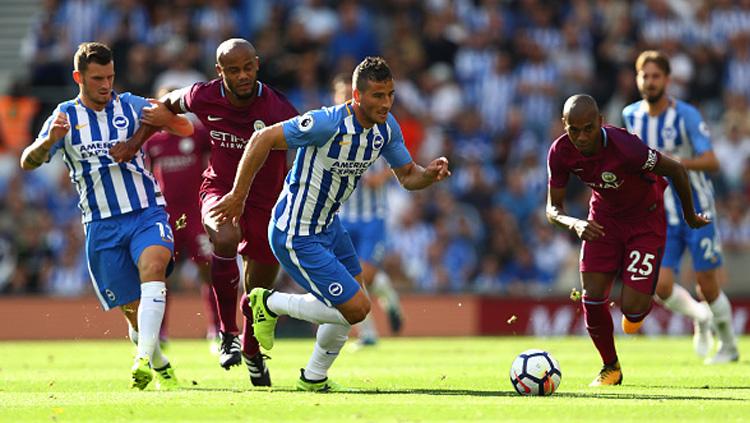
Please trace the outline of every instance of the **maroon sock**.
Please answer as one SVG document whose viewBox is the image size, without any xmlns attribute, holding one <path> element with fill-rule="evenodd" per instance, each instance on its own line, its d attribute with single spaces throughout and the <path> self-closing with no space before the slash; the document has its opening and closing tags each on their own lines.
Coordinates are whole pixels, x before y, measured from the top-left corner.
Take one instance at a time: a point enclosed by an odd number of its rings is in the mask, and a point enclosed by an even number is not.
<svg viewBox="0 0 750 423">
<path fill-rule="evenodd" d="M 607 298 L 599 299 L 589 297 L 584 295 L 582 300 L 586 327 L 593 342 L 599 352 L 603 362 L 605 365 L 614 364 L 617 360 L 613 334 L 613 324 L 610 312 Z"/>
<path fill-rule="evenodd" d="M 239 331 L 236 320 L 237 299 L 239 279 L 239 269 L 235 257 L 229 258 L 220 257 L 212 254 L 211 271 L 211 278 L 213 290 L 216 300 L 221 331 L 227 333 L 238 334 Z"/>
<path fill-rule="evenodd" d="M 243 341 L 242 350 L 246 356 L 251 357 L 260 352 L 259 344 L 256 338 L 254 337 L 252 312 L 247 295 L 243 294 L 241 298 L 241 308 L 243 316 Z"/>
<path fill-rule="evenodd" d="M 207 338 L 213 338 L 218 335 L 219 327 L 219 322 L 218 309 L 215 296 L 213 290 L 209 284 L 205 283 L 201 285 L 201 296 L 207 320 Z"/>
</svg>

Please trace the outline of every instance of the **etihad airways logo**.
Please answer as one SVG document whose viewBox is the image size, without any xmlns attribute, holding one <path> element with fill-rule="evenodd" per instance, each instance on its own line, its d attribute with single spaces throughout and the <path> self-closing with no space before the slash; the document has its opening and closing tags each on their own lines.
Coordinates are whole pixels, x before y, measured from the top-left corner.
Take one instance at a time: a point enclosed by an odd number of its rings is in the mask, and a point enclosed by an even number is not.
<svg viewBox="0 0 750 423">
<path fill-rule="evenodd" d="M 245 139 L 231 133 L 215 130 L 210 130 L 209 134 L 214 143 L 218 145 L 223 148 L 244 149 L 249 139 Z"/>
</svg>

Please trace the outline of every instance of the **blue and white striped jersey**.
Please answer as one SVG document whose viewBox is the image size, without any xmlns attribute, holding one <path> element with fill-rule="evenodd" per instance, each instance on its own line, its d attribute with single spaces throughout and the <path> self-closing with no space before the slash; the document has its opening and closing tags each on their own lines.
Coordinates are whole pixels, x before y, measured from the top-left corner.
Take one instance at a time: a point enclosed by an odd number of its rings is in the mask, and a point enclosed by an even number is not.
<svg viewBox="0 0 750 423">
<path fill-rule="evenodd" d="M 369 222 L 375 220 L 384 220 L 387 212 L 387 196 L 388 184 L 386 183 L 376 187 L 372 187 L 363 183 L 355 189 L 348 200 L 342 204 L 339 213 L 342 220 L 353 223 L 360 222 Z M 365 179 L 368 173 L 382 172 L 386 169 L 387 165 L 384 160 L 377 160 L 365 174 Z"/>
<path fill-rule="evenodd" d="M 712 149 L 708 128 L 697 109 L 687 103 L 677 100 L 673 100 L 668 108 L 658 116 L 649 116 L 645 99 L 626 106 L 623 110 L 623 116 L 626 127 L 632 133 L 640 137 L 642 141 L 652 148 L 678 158 L 691 158 L 702 154 Z M 707 213 L 715 217 L 714 190 L 712 183 L 703 171 L 688 170 L 688 174 L 693 194 L 693 201 L 697 212 Z M 664 199 L 668 225 L 677 225 L 682 222 L 681 203 L 670 182 L 670 186 L 665 190 Z"/>
<path fill-rule="evenodd" d="M 282 125 L 288 147 L 298 148 L 293 166 L 285 180 L 284 188 L 276 204 L 273 215 L 273 223 L 278 229 L 294 235 L 312 235 L 323 231 L 332 221 L 341 204 L 349 198 L 362 175 L 382 154 L 392 168 L 402 167 L 412 161 L 403 141 L 401 129 L 394 117 L 389 113 L 386 123 L 363 129 L 357 120 L 350 103 L 315 110 L 285 121 Z"/>
<path fill-rule="evenodd" d="M 166 205 L 161 191 L 153 176 L 144 166 L 144 154 L 140 150 L 133 159 L 126 163 L 115 163 L 108 153 L 109 149 L 118 142 L 128 140 L 138 128 L 142 109 L 149 105 L 146 99 L 129 93 L 119 94 L 113 93 L 112 99 L 102 111 L 95 111 L 84 106 L 79 98 L 60 103 L 41 129 L 38 138 L 45 138 L 56 116 L 61 112 L 66 114 L 71 128 L 66 136 L 56 142 L 50 152 L 50 158 L 60 149 L 72 181 L 80 196 L 78 205 L 83 215 L 83 223 L 104 219 L 153 206 Z"/>
</svg>

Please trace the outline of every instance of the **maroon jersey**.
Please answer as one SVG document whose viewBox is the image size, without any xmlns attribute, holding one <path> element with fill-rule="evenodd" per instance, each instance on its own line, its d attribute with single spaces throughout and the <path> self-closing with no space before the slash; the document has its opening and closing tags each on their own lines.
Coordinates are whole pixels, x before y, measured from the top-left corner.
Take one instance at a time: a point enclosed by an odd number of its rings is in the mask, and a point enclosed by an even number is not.
<svg viewBox="0 0 750 423">
<path fill-rule="evenodd" d="M 574 174 L 594 191 L 591 198 L 589 216 L 594 219 L 598 216 L 621 218 L 629 220 L 643 218 L 651 211 L 663 207 L 663 192 L 667 183 L 665 179 L 651 172 L 662 154 L 650 148 L 636 136 L 616 127 L 606 125 L 602 128 L 604 146 L 594 156 L 585 156 L 576 149 L 566 133 L 555 140 L 549 150 L 548 161 L 549 185 L 553 188 L 562 188 L 566 186 L 570 173 Z"/>
<path fill-rule="evenodd" d="M 250 105 L 243 107 L 233 106 L 226 97 L 222 79 L 217 79 L 207 82 L 196 83 L 184 92 L 179 106 L 185 111 L 195 113 L 207 129 L 211 140 L 211 153 L 208 167 L 203 174 L 204 180 L 203 189 L 213 188 L 225 192 L 231 190 L 239 163 L 247 142 L 255 131 L 298 115 L 297 111 L 282 94 L 259 81 L 257 96 Z M 283 180 L 287 170 L 285 151 L 272 151 L 254 179 L 246 205 L 271 210 L 274 205 L 283 186 Z"/>
<path fill-rule="evenodd" d="M 182 137 L 163 131 L 155 134 L 144 144 L 144 149 L 151 162 L 153 172 L 161 188 L 169 207 L 180 205 L 193 205 L 197 210 L 197 195 L 202 182 L 201 174 L 205 167 L 205 158 L 210 152 L 210 142 L 206 128 L 196 123 L 194 134 L 189 137 Z"/>
</svg>

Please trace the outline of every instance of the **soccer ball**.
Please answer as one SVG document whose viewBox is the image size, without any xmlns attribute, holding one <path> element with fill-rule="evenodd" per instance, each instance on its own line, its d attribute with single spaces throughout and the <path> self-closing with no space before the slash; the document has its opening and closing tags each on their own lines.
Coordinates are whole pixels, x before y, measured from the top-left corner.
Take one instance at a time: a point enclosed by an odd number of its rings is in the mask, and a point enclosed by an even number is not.
<svg viewBox="0 0 750 423">
<path fill-rule="evenodd" d="M 547 396 L 552 394 L 560 385 L 562 376 L 559 364 L 548 352 L 536 349 L 530 349 L 519 354 L 513 362 L 510 371 L 510 381 L 517 392 L 521 395 Z"/>
</svg>

